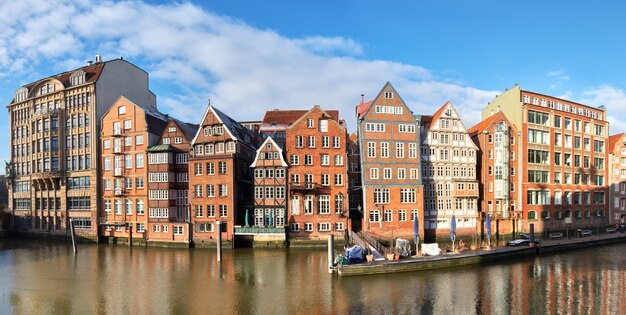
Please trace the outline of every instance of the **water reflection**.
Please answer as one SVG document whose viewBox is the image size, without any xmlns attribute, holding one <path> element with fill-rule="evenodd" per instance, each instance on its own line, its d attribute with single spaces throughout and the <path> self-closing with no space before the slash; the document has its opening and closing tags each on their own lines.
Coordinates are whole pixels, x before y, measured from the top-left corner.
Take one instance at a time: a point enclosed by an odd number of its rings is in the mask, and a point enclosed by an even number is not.
<svg viewBox="0 0 626 315">
<path fill-rule="evenodd" d="M 625 245 L 616 245 L 496 265 L 473 266 L 452 270 L 363 277 L 341 278 L 327 274 L 325 251 L 304 249 L 273 250 L 243 249 L 224 251 L 222 263 L 218 263 L 213 250 L 164 249 L 100 245 L 81 245 L 77 256 L 73 256 L 70 245 L 63 243 L 8 241 L 0 242 L 0 313 L 34 314 L 39 313 L 97 313 L 212 314 L 235 313 L 249 314 L 408 313 L 464 314 L 593 313 L 597 312 L 617 314 L 626 311 L 626 271 Z"/>
</svg>

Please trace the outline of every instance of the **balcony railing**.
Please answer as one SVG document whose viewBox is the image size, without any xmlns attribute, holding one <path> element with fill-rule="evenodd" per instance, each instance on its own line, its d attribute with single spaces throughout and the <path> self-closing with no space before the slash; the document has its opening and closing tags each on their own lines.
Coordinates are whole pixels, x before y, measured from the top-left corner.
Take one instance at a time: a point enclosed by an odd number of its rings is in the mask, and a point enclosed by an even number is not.
<svg viewBox="0 0 626 315">
<path fill-rule="evenodd" d="M 114 176 L 123 176 L 123 169 L 121 168 L 115 168 L 114 171 Z"/>
<path fill-rule="evenodd" d="M 253 226 L 251 227 L 235 227 L 235 234 L 280 234 L 284 235 L 285 233 L 285 228 L 283 227 L 261 227 Z"/>
<path fill-rule="evenodd" d="M 123 190 L 121 188 L 118 188 L 114 189 L 114 195 L 117 196 L 121 196 L 123 194 Z"/>
</svg>

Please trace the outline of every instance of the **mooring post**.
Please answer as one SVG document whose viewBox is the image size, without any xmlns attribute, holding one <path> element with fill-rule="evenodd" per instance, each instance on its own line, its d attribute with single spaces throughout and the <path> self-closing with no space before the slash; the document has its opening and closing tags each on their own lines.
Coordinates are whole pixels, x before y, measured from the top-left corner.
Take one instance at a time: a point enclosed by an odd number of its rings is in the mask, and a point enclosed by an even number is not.
<svg viewBox="0 0 626 315">
<path fill-rule="evenodd" d="M 222 260 L 222 238 L 221 223 L 220 221 L 216 221 L 217 239 L 217 261 L 221 262 Z"/>
<path fill-rule="evenodd" d="M 535 239 L 534 224 L 531 223 L 530 226 L 530 242 L 534 244 L 535 243 Z"/>
<path fill-rule="evenodd" d="M 334 259 L 334 235 L 330 234 L 328 237 L 328 271 L 329 273 L 333 273 Z"/>
<path fill-rule="evenodd" d="M 132 223 L 127 223 L 127 227 L 129 228 L 129 247 L 132 247 L 132 243 L 133 227 Z"/>
<path fill-rule="evenodd" d="M 69 219 L 70 227 L 70 231 L 74 254 L 78 253 L 77 252 L 77 249 L 75 235 L 74 223 L 72 218 Z"/>
</svg>

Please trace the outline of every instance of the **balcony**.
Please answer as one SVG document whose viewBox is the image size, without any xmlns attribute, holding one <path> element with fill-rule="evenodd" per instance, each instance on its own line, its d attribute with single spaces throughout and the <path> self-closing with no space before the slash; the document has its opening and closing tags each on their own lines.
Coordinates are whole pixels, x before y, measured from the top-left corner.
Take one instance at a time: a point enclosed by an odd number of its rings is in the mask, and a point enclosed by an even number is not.
<svg viewBox="0 0 626 315">
<path fill-rule="evenodd" d="M 314 190 L 319 187 L 318 186 L 318 185 L 314 183 L 290 183 L 290 189 L 293 190 Z"/>
<path fill-rule="evenodd" d="M 125 130 L 121 128 L 115 128 L 117 129 L 113 129 L 113 136 L 123 136 L 125 132 Z"/>
<path fill-rule="evenodd" d="M 123 146 L 116 146 L 114 147 L 113 148 L 113 153 L 118 154 L 124 153 L 123 152 Z"/>
<path fill-rule="evenodd" d="M 119 177 L 123 176 L 123 169 L 121 168 L 115 168 L 114 171 L 114 176 Z"/>
<path fill-rule="evenodd" d="M 122 196 L 123 194 L 123 190 L 121 188 L 118 188 L 114 189 L 114 195 L 117 196 Z"/>
</svg>

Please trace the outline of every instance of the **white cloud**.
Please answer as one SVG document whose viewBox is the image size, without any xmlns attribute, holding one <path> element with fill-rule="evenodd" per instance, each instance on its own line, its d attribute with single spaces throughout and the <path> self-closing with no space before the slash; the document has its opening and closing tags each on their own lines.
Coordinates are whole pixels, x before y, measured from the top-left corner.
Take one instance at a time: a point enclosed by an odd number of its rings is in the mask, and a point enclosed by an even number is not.
<svg viewBox="0 0 626 315">
<path fill-rule="evenodd" d="M 596 87 L 585 90 L 581 94 L 581 103 L 596 107 L 604 105 L 607 110 L 607 115 L 610 126 L 610 134 L 616 134 L 622 132 L 626 132 L 626 121 L 624 121 L 624 117 L 626 117 L 626 94 L 624 90 L 605 85 Z"/>
<path fill-rule="evenodd" d="M 493 91 L 485 91 L 437 78 L 423 67 L 396 62 L 367 59 L 363 45 L 349 38 L 311 35 L 303 38 L 288 38 L 275 31 L 255 28 L 242 21 L 208 12 L 191 3 L 177 3 L 154 5 L 138 1 L 112 2 L 94 2 L 83 0 L 42 3 L 38 1 L 0 2 L 0 40 L 9 50 L 0 48 L 0 74 L 15 74 L 19 77 L 43 64 L 53 63 L 71 68 L 100 53 L 107 59 L 122 56 L 150 72 L 153 87 L 158 85 L 158 100 L 161 110 L 196 124 L 210 96 L 213 104 L 235 118 L 243 120 L 261 119 L 265 110 L 276 108 L 308 108 L 316 104 L 329 109 L 339 109 L 343 118 L 348 121 L 350 130 L 354 130 L 354 107 L 360 100 L 361 93 L 371 100 L 386 81 L 390 81 L 413 110 L 421 114 L 431 114 L 447 100 L 451 100 L 460 110 L 468 127 L 479 121 L 481 108 L 497 93 Z"/>
</svg>

